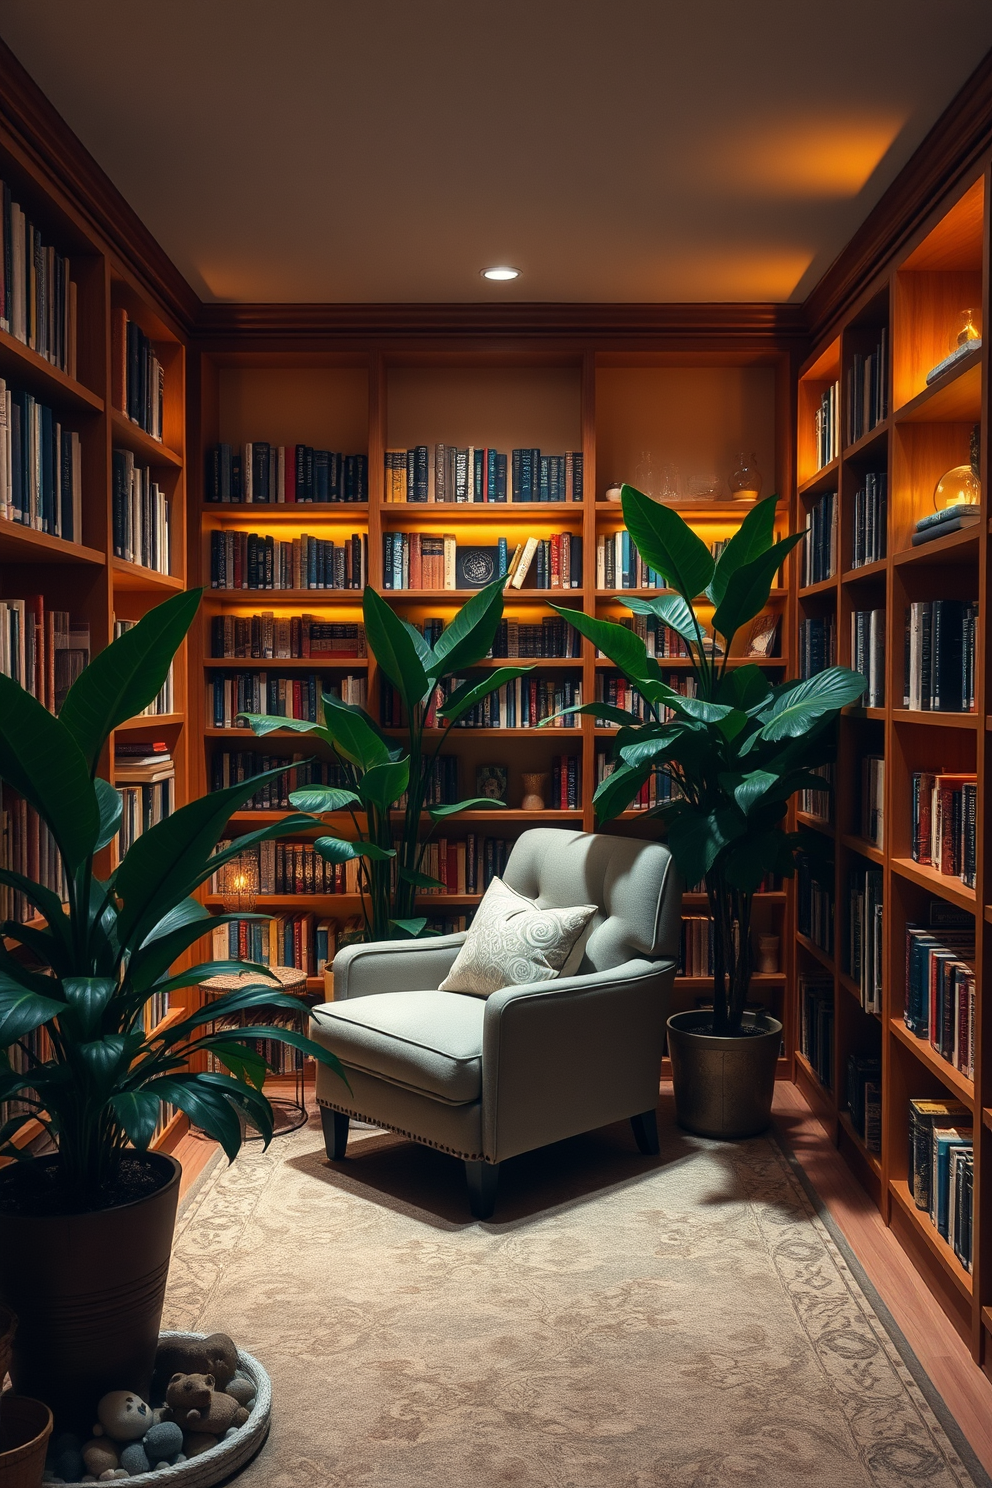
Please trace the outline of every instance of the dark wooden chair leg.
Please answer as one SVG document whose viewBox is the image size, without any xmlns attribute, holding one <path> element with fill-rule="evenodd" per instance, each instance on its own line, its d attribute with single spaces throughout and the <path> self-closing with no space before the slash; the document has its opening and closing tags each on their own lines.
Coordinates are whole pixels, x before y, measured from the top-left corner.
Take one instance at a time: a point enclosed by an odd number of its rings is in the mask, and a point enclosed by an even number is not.
<svg viewBox="0 0 992 1488">
<path fill-rule="evenodd" d="M 493 1164 L 482 1161 L 470 1161 L 466 1160 L 464 1164 L 468 1188 L 471 1214 L 475 1219 L 488 1219 L 494 1214 L 498 1186 L 499 1164 Z"/>
<path fill-rule="evenodd" d="M 631 1117 L 630 1122 L 634 1137 L 640 1152 L 645 1155 L 657 1155 L 660 1149 L 657 1122 L 657 1113 L 653 1109 Z"/>
<path fill-rule="evenodd" d="M 345 1114 L 329 1109 L 321 1104 L 320 1110 L 326 1154 L 331 1161 L 340 1161 L 345 1158 L 349 1132 L 349 1117 Z"/>
</svg>

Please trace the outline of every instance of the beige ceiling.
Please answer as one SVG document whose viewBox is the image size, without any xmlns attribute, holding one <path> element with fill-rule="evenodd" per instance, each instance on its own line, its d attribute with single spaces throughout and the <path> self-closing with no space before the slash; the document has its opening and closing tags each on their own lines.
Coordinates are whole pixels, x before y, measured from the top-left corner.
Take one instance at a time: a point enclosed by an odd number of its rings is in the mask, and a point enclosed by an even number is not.
<svg viewBox="0 0 992 1488">
<path fill-rule="evenodd" d="M 562 0 L 164 0 L 2 0 L 0 33 L 204 299 L 278 301 L 612 301 L 802 299 L 992 44 L 991 0 Z M 505 261 L 523 270 L 513 285 L 489 285 L 478 271 Z"/>
</svg>

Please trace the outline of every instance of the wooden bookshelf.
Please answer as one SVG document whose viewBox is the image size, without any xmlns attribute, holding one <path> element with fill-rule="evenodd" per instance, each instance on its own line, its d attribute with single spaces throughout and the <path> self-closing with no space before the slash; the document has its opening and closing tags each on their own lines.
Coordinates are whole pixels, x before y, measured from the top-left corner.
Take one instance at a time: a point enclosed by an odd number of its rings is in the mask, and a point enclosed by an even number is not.
<svg viewBox="0 0 992 1488">
<path fill-rule="evenodd" d="M 17 127 L 16 111 L 0 120 L 0 174 L 18 204 L 60 254 L 67 255 L 76 292 L 76 374 L 71 376 L 8 331 L 0 329 L 0 373 L 10 391 L 24 390 L 52 409 L 64 428 L 79 434 L 82 487 L 82 530 L 70 541 L 13 520 L 0 520 L 0 599 L 41 597 L 46 613 L 59 609 L 89 627 L 91 656 L 105 647 L 113 635 L 114 619 L 138 619 L 153 605 L 185 587 L 186 521 L 185 460 L 186 401 L 185 366 L 188 328 L 156 290 L 139 255 L 133 257 L 111 224 L 80 210 L 64 171 L 48 172 L 42 152 L 29 148 Z M 149 464 L 170 501 L 170 575 L 153 573 L 114 555 L 111 451 L 116 447 L 131 449 L 138 464 Z M 112 316 L 122 306 L 152 339 L 164 368 L 165 439 L 155 441 L 115 407 L 111 374 Z M 176 763 L 176 794 L 179 805 L 188 799 L 186 768 L 187 726 L 185 658 L 179 655 L 175 679 L 176 711 L 164 717 L 129 719 L 119 731 L 126 737 L 167 737 Z M 178 1115 L 163 1130 L 155 1145 L 171 1147 L 188 1123 Z M 184 1016 L 192 999 L 178 995 L 159 1032 Z M 21 1132 L 22 1145 L 42 1134 L 34 1121 Z M 114 848 L 102 853 L 104 874 L 113 866 Z M 16 937 L 7 936 L 5 947 L 20 955 Z M 102 767 L 109 773 L 114 740 Z"/>
<path fill-rule="evenodd" d="M 948 468 L 968 461 L 972 425 L 979 423 L 983 489 L 989 480 L 988 339 L 927 385 L 926 373 L 946 356 L 960 309 L 988 312 L 989 159 L 936 205 L 886 267 L 865 283 L 840 319 L 828 326 L 799 372 L 797 398 L 799 477 L 795 511 L 799 521 L 813 493 L 836 489 L 839 503 L 839 576 L 799 592 L 797 616 L 831 614 L 836 622 L 838 662 L 852 664 L 851 617 L 856 610 L 885 609 L 886 639 L 885 706 L 846 709 L 840 723 L 833 824 L 801 819 L 831 839 L 834 854 L 835 956 L 829 957 L 798 934 L 798 973 L 834 977 L 834 1089 L 826 1090 L 801 1054 L 796 1058 L 798 1080 L 807 1094 L 817 1085 L 815 1110 L 980 1361 L 992 1298 L 992 1175 L 988 1132 L 979 1118 L 975 1123 L 974 1270 L 970 1274 L 913 1200 L 907 1185 L 908 1100 L 943 1095 L 978 1113 L 992 1101 L 988 1010 L 978 996 L 974 1082 L 908 1028 L 903 1020 L 906 924 L 925 923 L 932 900 L 976 916 L 976 985 L 987 979 L 992 925 L 978 910 L 990 899 L 988 876 L 992 843 L 986 734 L 990 656 L 987 623 L 989 525 L 984 502 L 981 523 L 913 548 L 915 522 L 932 510 L 933 487 Z M 969 713 L 914 711 L 903 706 L 904 620 L 911 602 L 950 597 L 980 599 L 975 710 Z M 976 772 L 978 783 L 977 886 L 973 888 L 912 859 L 912 772 L 925 769 Z M 847 418 L 847 373 L 855 353 L 871 346 L 884 327 L 888 340 L 889 412 L 820 473 L 808 470 L 811 431 L 807 426 L 825 380 L 841 380 L 843 429 Z M 846 970 L 848 874 L 868 864 L 881 868 L 883 907 L 883 1013 L 868 1014 Z M 845 1070 L 850 1054 L 880 1056 L 882 1071 L 881 1153 L 869 1153 L 846 1108 Z M 855 495 L 868 472 L 888 473 L 887 556 L 861 568 L 851 568 Z M 861 759 L 868 753 L 885 759 L 884 832 L 880 847 L 861 836 Z"/>
</svg>

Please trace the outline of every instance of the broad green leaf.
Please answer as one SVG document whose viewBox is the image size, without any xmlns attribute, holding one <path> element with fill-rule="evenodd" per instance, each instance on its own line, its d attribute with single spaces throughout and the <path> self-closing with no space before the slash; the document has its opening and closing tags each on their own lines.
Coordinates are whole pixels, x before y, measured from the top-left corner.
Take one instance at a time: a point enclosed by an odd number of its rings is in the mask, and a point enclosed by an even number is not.
<svg viewBox="0 0 992 1488">
<path fill-rule="evenodd" d="M 257 976 L 263 983 L 272 976 L 268 968 L 262 964 L 234 959 L 226 959 L 201 963 L 185 970 L 164 981 L 157 982 L 152 989 L 157 996 L 169 996 L 174 991 L 193 986 L 198 986 L 216 976 L 249 974 Z M 273 990 L 279 990 L 281 986 L 277 979 L 272 979 Z"/>
<path fill-rule="evenodd" d="M 323 726 L 318 722 L 291 718 L 281 715 L 259 714 L 241 712 L 236 716 L 240 719 L 245 719 L 256 736 L 263 737 L 274 732 L 285 731 L 314 735 L 323 739 L 327 744 L 331 742 Z"/>
<path fill-rule="evenodd" d="M 0 869 L 0 883 L 8 886 L 23 894 L 39 912 L 54 932 L 61 927 L 68 933 L 69 921 L 65 915 L 58 895 L 43 885 L 9 869 Z"/>
<path fill-rule="evenodd" d="M 474 665 L 487 656 L 492 647 L 503 614 L 503 590 L 506 579 L 501 577 L 486 586 L 464 603 L 449 625 L 445 627 L 434 646 L 435 660 L 428 673 L 433 682 Z"/>
<path fill-rule="evenodd" d="M 138 1033 L 128 1035 L 113 1033 L 87 1042 L 75 1044 L 75 1052 L 86 1067 L 88 1073 L 98 1088 L 108 1093 L 114 1082 L 127 1072 L 133 1058 L 143 1044 L 143 1034 Z"/>
<path fill-rule="evenodd" d="M 207 1023 L 212 1023 L 250 1009 L 300 1011 L 300 999 L 292 994 L 273 989 L 272 985 L 260 982 L 206 999 L 203 1006 L 186 1019 L 164 1031 L 156 1040 L 168 1047 L 182 1046 L 196 1029 Z M 202 1047 L 202 1041 L 198 1041 L 196 1047 Z"/>
<path fill-rule="evenodd" d="M 714 571 L 714 561 L 708 547 L 693 531 L 677 512 L 652 500 L 631 486 L 623 484 L 621 498 L 625 525 L 643 560 L 662 575 L 670 586 L 678 591 L 689 604 L 707 588 Z"/>
<path fill-rule="evenodd" d="M 746 712 L 766 701 L 771 696 L 771 689 L 763 670 L 757 666 L 752 664 L 733 668 L 724 679 L 729 682 L 730 691 L 735 705 Z"/>
<path fill-rule="evenodd" d="M 421 935 L 428 923 L 427 916 L 403 919 L 390 919 L 391 924 L 404 931 L 412 938 L 416 938 Z"/>
<path fill-rule="evenodd" d="M 705 723 L 717 723 L 728 718 L 736 710 L 731 706 L 710 702 L 698 697 L 680 696 L 669 705 L 688 716 Z"/>
<path fill-rule="evenodd" d="M 416 646 L 404 625 L 389 605 L 371 586 L 366 586 L 363 597 L 363 614 L 368 643 L 380 667 L 399 692 L 408 709 L 412 710 L 429 695 L 431 684 Z"/>
<path fill-rule="evenodd" d="M 625 765 L 618 765 L 597 787 L 593 800 L 598 822 L 603 823 L 612 820 L 630 805 L 652 772 L 652 766 L 648 763 L 633 767 Z"/>
<path fill-rule="evenodd" d="M 707 813 L 697 810 L 686 810 L 669 823 L 668 843 L 680 873 L 687 884 L 697 883 L 709 872 L 722 850 L 745 831 L 744 818 L 735 806 Z"/>
<path fill-rule="evenodd" d="M 94 848 L 100 829 L 100 814 L 87 762 L 69 730 L 33 697 L 5 674 L 0 672 L 0 777 L 30 803 L 50 828 L 72 874 L 85 861 Z"/>
<path fill-rule="evenodd" d="M 597 619 L 582 612 L 551 603 L 550 607 L 567 620 L 612 661 L 635 683 L 658 676 L 657 662 L 648 658 L 644 641 L 632 630 L 614 622 Z"/>
<path fill-rule="evenodd" d="M 194 879 L 188 881 L 187 892 L 190 892 L 228 862 L 253 848 L 260 843 L 311 828 L 315 825 L 313 818 L 302 814 L 291 814 L 235 839 L 225 848 L 212 854 Z"/>
<path fill-rule="evenodd" d="M 310 786 L 295 790 L 289 795 L 290 804 L 298 811 L 320 815 L 339 811 L 354 805 L 361 805 L 360 798 L 355 792 L 339 788 L 319 786 Z"/>
<path fill-rule="evenodd" d="M 717 563 L 706 594 L 718 606 L 724 597 L 732 573 L 754 560 L 771 548 L 774 542 L 774 530 L 778 495 L 773 495 L 758 503 L 747 513 L 740 527 L 726 545 Z"/>
<path fill-rule="evenodd" d="M 119 792 L 108 782 L 98 775 L 93 781 L 98 805 L 100 822 L 98 838 L 94 850 L 99 851 L 113 840 L 120 828 L 123 810 L 123 803 Z"/>
<path fill-rule="evenodd" d="M 384 811 L 389 809 L 408 788 L 410 772 L 410 762 L 408 757 L 399 761 L 377 765 L 366 771 L 360 780 L 359 791 L 363 802 Z"/>
<path fill-rule="evenodd" d="M 95 771 L 101 751 L 112 730 L 143 711 L 161 691 L 173 659 L 189 629 L 198 607 L 203 590 L 193 589 L 174 595 L 147 612 L 144 617 L 93 658 L 70 688 L 59 715 L 60 723 L 68 730 L 91 771 Z"/>
<path fill-rule="evenodd" d="M 131 1143 L 139 1150 L 146 1151 L 155 1134 L 160 1110 L 160 1097 L 146 1090 L 120 1092 L 113 1096 L 110 1103 L 116 1118 Z"/>
<path fill-rule="evenodd" d="M 421 631 L 415 625 L 400 616 L 400 622 L 407 631 L 428 676 L 430 679 L 435 661 L 435 655 L 433 649 Z"/>
<path fill-rule="evenodd" d="M 634 613 L 655 616 L 689 643 L 698 644 L 699 633 L 705 634 L 705 628 L 701 624 L 698 629 L 694 621 L 693 611 L 680 594 L 670 594 L 652 598 L 643 598 L 637 597 L 621 598 L 621 603 Z"/>
<path fill-rule="evenodd" d="M 728 581 L 726 592 L 712 617 L 712 628 L 725 637 L 728 648 L 737 630 L 760 613 L 768 601 L 774 576 L 787 555 L 805 535 L 797 533 L 783 539 L 762 555 L 734 570 Z"/>
<path fill-rule="evenodd" d="M 240 1150 L 243 1139 L 242 1127 L 236 1110 L 223 1089 L 207 1083 L 203 1075 L 191 1073 L 186 1075 L 165 1076 L 154 1079 L 144 1088 L 147 1092 L 176 1106 L 188 1116 L 192 1124 L 200 1128 L 220 1144 L 228 1158 L 232 1163 Z"/>
<path fill-rule="evenodd" d="M 473 810 L 499 810 L 506 809 L 507 805 L 505 801 L 488 797 L 472 797 L 456 803 L 427 808 L 429 814 L 433 820 L 440 821 L 464 811 Z"/>
<path fill-rule="evenodd" d="M 211 1042 L 211 1051 L 236 1079 L 248 1083 L 261 1091 L 269 1067 L 264 1056 L 255 1049 L 232 1039 Z"/>
<path fill-rule="evenodd" d="M 328 862 L 334 864 L 341 863 L 363 857 L 376 862 L 396 857 L 395 850 L 385 849 L 374 843 L 368 842 L 350 842 L 330 837 L 322 837 L 315 840 L 314 845 L 316 851 Z"/>
<path fill-rule="evenodd" d="M 0 973 L 0 1048 L 5 1048 L 32 1031 L 66 1012 L 66 1004 L 62 1001 L 32 991 Z M 53 982 L 52 987 L 54 991 L 58 984 Z"/>
<path fill-rule="evenodd" d="M 619 754 L 628 766 L 637 766 L 663 759 L 668 756 L 671 746 L 680 736 L 680 731 L 676 728 L 664 732 L 654 737 L 639 739 L 632 743 L 621 746 Z"/>
<path fill-rule="evenodd" d="M 740 778 L 721 776 L 720 783 L 731 795 L 742 812 L 746 815 L 767 796 L 769 792 L 779 781 L 778 775 L 764 770 L 756 770 Z"/>
<path fill-rule="evenodd" d="M 561 709 L 556 713 L 540 721 L 536 727 L 544 729 L 554 726 L 556 719 L 572 715 L 587 715 L 610 720 L 619 724 L 636 724 L 642 721 L 637 714 L 604 702 L 570 705 Z"/>
<path fill-rule="evenodd" d="M 831 667 L 804 681 L 785 688 L 758 717 L 763 724 L 759 737 L 771 741 L 800 736 L 822 719 L 857 701 L 864 692 L 867 682 L 861 674 L 844 667 Z"/>
<path fill-rule="evenodd" d="M 362 770 L 367 770 L 389 761 L 390 753 L 388 745 L 362 713 L 344 704 L 332 694 L 323 694 L 322 699 L 327 730 L 334 748 L 341 757 Z"/>
<path fill-rule="evenodd" d="M 251 1041 L 257 1039 L 268 1039 L 288 1045 L 311 1057 L 340 1076 L 344 1083 L 348 1084 L 342 1064 L 336 1055 L 296 1030 L 279 1025 L 266 1026 L 252 1024 L 241 1028 L 227 1028 L 220 1034 L 208 1035 L 198 1042 L 197 1048 L 210 1048 L 227 1041 Z"/>
<path fill-rule="evenodd" d="M 481 678 L 469 678 L 456 689 L 438 710 L 438 714 L 452 724 L 504 684 L 528 673 L 533 670 L 532 665 L 498 667 Z"/>
<path fill-rule="evenodd" d="M 432 877 L 419 871 L 404 867 L 400 867 L 397 872 L 400 880 L 420 888 L 446 889 L 446 884 L 440 880 Z"/>
<path fill-rule="evenodd" d="M 98 1030 L 101 1018 L 116 989 L 115 979 L 107 977 L 64 977 L 61 983 L 64 996 L 78 1023 L 81 1037 L 85 1039 L 92 1038 Z"/>
</svg>

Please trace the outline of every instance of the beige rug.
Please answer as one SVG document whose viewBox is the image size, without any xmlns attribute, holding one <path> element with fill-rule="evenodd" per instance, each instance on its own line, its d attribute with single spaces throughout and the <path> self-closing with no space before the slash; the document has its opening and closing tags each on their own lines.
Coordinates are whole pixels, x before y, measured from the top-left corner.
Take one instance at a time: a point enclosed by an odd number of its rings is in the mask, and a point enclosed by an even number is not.
<svg viewBox="0 0 992 1488">
<path fill-rule="evenodd" d="M 274 1424 L 267 1447 L 238 1481 L 246 1488 L 748 1488 L 906 1488 L 988 1483 L 926 1384 L 900 1354 L 841 1249 L 773 1140 L 720 1144 L 687 1137 L 666 1121 L 660 1158 L 640 1158 L 625 1125 L 605 1130 L 505 1164 L 496 1221 L 469 1222 L 461 1173 L 453 1160 L 388 1134 L 365 1134 L 343 1166 L 326 1163 L 318 1123 L 210 1170 L 181 1214 L 164 1326 L 228 1331 L 268 1367 L 274 1386 Z"/>
</svg>

